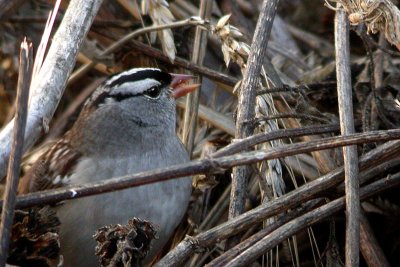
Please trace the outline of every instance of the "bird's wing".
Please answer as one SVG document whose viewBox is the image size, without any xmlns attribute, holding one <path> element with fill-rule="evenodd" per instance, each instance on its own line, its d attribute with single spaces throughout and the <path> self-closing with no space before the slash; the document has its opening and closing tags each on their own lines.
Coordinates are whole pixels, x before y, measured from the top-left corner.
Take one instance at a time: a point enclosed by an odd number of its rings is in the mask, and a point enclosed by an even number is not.
<svg viewBox="0 0 400 267">
<path fill-rule="evenodd" d="M 40 191 L 48 189 L 60 187 L 68 184 L 68 179 L 72 171 L 76 165 L 81 154 L 72 147 L 65 139 L 62 139 L 50 147 L 33 165 L 22 179 L 19 185 L 18 192 L 20 194 L 27 194 L 25 193 Z"/>
</svg>

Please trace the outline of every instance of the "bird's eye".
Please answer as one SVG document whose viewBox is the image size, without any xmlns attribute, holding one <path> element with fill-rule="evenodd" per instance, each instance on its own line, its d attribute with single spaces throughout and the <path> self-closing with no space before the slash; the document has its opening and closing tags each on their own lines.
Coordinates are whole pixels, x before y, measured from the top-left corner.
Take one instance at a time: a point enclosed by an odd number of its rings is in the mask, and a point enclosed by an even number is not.
<svg viewBox="0 0 400 267">
<path fill-rule="evenodd" d="M 161 91 L 161 87 L 159 86 L 154 86 L 150 88 L 145 91 L 144 90 L 144 95 L 149 97 L 152 98 L 156 98 L 160 95 Z"/>
</svg>

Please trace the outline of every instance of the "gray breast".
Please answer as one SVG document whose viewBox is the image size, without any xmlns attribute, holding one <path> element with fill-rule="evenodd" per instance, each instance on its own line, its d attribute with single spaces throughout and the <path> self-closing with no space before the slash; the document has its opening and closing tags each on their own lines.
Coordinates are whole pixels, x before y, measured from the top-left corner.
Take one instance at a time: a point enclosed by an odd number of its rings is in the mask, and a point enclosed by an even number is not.
<svg viewBox="0 0 400 267">
<path fill-rule="evenodd" d="M 160 250 L 181 220 L 186 211 L 191 192 L 191 178 L 182 178 L 128 189 L 111 193 L 69 201 L 60 207 L 57 213 L 61 221 L 61 245 L 66 264 L 65 266 L 98 266 L 94 253 L 95 243 L 92 236 L 97 228 L 110 224 L 126 224 L 130 218 L 135 217 L 151 221 L 157 227 L 159 239 L 154 242 L 150 257 Z M 171 142 L 171 148 L 165 146 L 159 149 L 152 149 L 132 154 L 137 156 L 114 158 L 110 161 L 105 157 L 86 158 L 77 164 L 76 173 L 71 176 L 71 183 L 77 184 L 103 180 L 109 178 L 183 163 L 188 161 L 188 156 L 180 143 Z M 77 232 L 83 233 L 77 236 Z"/>
</svg>

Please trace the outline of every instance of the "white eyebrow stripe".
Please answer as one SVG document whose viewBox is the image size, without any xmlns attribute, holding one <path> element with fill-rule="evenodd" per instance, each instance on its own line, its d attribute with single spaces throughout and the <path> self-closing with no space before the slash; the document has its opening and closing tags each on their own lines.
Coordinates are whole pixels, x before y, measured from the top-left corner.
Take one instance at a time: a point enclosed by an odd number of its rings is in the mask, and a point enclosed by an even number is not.
<svg viewBox="0 0 400 267">
<path fill-rule="evenodd" d="M 121 94 L 138 94 L 142 93 L 146 90 L 154 86 L 158 86 L 162 84 L 160 82 L 156 80 L 151 78 L 148 78 L 143 80 L 132 82 L 126 82 L 114 88 L 113 89 L 110 93 L 111 97 L 112 95 Z"/>
<path fill-rule="evenodd" d="M 150 70 L 160 71 L 161 73 L 161 70 L 157 68 L 134 68 L 120 73 L 116 75 L 115 75 L 106 82 L 106 85 L 110 85 L 111 84 L 115 81 L 121 78 L 121 77 L 131 75 L 141 71 Z"/>
</svg>

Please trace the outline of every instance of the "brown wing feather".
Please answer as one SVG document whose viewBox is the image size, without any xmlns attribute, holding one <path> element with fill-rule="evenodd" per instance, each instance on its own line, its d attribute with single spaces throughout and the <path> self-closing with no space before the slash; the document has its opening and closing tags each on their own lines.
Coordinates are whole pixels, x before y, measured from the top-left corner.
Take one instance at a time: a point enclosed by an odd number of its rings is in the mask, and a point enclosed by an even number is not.
<svg viewBox="0 0 400 267">
<path fill-rule="evenodd" d="M 70 146 L 70 144 L 63 139 L 62 139 L 56 143 L 35 162 L 20 182 L 18 190 L 19 194 L 27 194 L 25 193 L 40 191 L 48 189 L 60 187 L 66 184 L 67 178 L 76 165 L 81 154 Z"/>
</svg>

